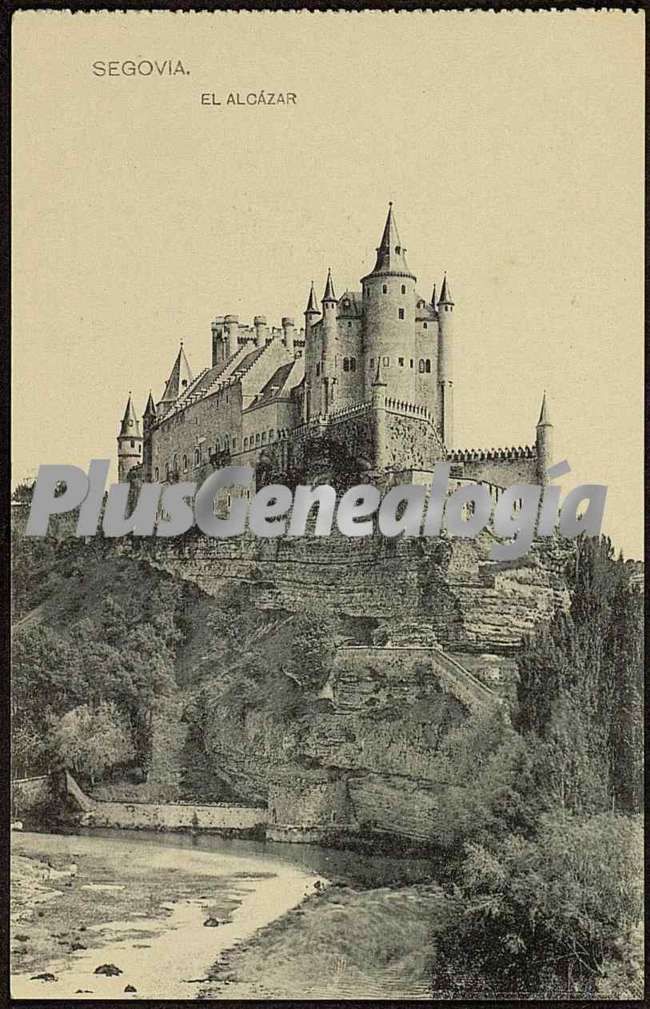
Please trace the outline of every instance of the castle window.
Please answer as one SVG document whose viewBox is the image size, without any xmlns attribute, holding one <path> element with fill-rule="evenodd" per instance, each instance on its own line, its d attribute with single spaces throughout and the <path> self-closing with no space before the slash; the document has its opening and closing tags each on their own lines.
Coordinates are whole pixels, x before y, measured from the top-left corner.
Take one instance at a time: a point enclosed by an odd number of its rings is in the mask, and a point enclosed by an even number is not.
<svg viewBox="0 0 650 1009">
<path fill-rule="evenodd" d="M 425 321 L 423 324 L 423 328 L 426 329 L 428 328 L 428 323 Z"/>
<path fill-rule="evenodd" d="M 356 369 L 356 359 L 357 358 L 353 357 L 350 360 L 350 371 L 355 373 Z"/>
<path fill-rule="evenodd" d="M 317 378 L 320 374 L 320 363 L 317 363 L 316 366 L 316 376 Z"/>
<path fill-rule="evenodd" d="M 155 482 L 158 482 L 159 480 L 159 469 L 157 466 L 154 471 L 154 476 Z"/>
<path fill-rule="evenodd" d="M 265 444 L 266 442 L 266 431 L 262 432 L 261 439 L 262 444 Z"/>
<path fill-rule="evenodd" d="M 382 285 L 382 290 L 385 295 L 388 291 L 388 288 L 386 284 Z"/>
<path fill-rule="evenodd" d="M 402 357 L 401 356 L 398 360 L 399 366 L 402 367 L 404 366 L 404 358 Z"/>
<path fill-rule="evenodd" d="M 431 373 L 431 362 L 428 358 L 425 363 L 425 369 L 426 373 Z"/>
<path fill-rule="evenodd" d="M 414 367 L 414 360 L 412 359 L 410 359 L 410 368 L 413 369 Z"/>
<path fill-rule="evenodd" d="M 201 455 L 200 448 L 196 448 L 194 452 L 194 465 L 197 466 L 200 464 Z"/>
<path fill-rule="evenodd" d="M 255 438 L 255 443 L 256 445 L 260 443 L 260 434 L 258 433 L 256 433 Z"/>
<path fill-rule="evenodd" d="M 350 321 L 348 321 L 348 328 L 351 328 L 352 326 L 352 322 Z"/>
<path fill-rule="evenodd" d="M 398 311 L 398 318 L 400 319 L 404 319 L 404 310 L 403 308 L 399 308 Z"/>
<path fill-rule="evenodd" d="M 385 356 L 384 355 L 382 362 L 382 363 L 384 367 L 388 367 L 390 365 L 390 361 L 389 357 Z"/>
<path fill-rule="evenodd" d="M 371 370 L 374 368 L 375 362 L 374 358 L 371 358 L 370 361 L 369 365 Z"/>
<path fill-rule="evenodd" d="M 245 451 L 247 449 L 248 445 L 248 439 L 246 436 L 244 439 L 244 444 L 243 446 Z"/>
<path fill-rule="evenodd" d="M 232 439 L 232 447 L 233 451 L 235 450 L 236 446 L 236 439 L 234 436 Z"/>
<path fill-rule="evenodd" d="M 420 359 L 418 366 L 418 369 L 419 373 L 424 373 L 425 369 L 425 363 L 423 359 Z"/>
<path fill-rule="evenodd" d="M 187 473 L 188 467 L 188 460 L 187 455 L 183 455 L 182 459 L 183 465 L 183 471 Z"/>
<path fill-rule="evenodd" d="M 270 429 L 268 433 L 268 438 L 269 442 L 273 440 L 274 434 L 274 433 L 273 429 Z"/>
<path fill-rule="evenodd" d="M 133 440 L 131 440 L 130 445 L 131 448 L 134 448 L 135 446 L 135 441 Z"/>
<path fill-rule="evenodd" d="M 343 371 L 347 373 L 350 369 L 350 364 L 349 360 L 346 356 L 343 360 Z"/>
<path fill-rule="evenodd" d="M 347 309 L 348 308 L 350 307 L 350 303 L 347 299 L 343 301 L 343 307 Z"/>
<path fill-rule="evenodd" d="M 406 294 L 406 287 L 405 285 L 401 285 L 401 292 L 402 294 Z"/>
</svg>

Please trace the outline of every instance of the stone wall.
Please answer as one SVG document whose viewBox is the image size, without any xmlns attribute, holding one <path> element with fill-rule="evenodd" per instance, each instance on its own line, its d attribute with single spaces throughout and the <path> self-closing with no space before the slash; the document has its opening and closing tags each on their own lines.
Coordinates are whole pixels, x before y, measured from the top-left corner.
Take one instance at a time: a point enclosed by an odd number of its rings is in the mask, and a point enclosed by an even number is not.
<svg viewBox="0 0 650 1009">
<path fill-rule="evenodd" d="M 253 831 L 268 821 L 267 808 L 228 804 L 156 803 L 111 801 L 94 799 L 83 791 L 70 773 L 66 771 L 66 792 L 74 807 L 81 811 L 83 824 L 87 826 L 143 829 L 160 829 L 173 830 L 193 828 L 203 830 Z"/>
<path fill-rule="evenodd" d="M 348 798 L 346 782 L 342 779 L 328 780 L 326 775 L 320 773 L 319 780 L 312 780 L 295 776 L 283 782 L 270 782 L 268 794 L 269 822 L 273 824 L 301 826 L 311 826 L 349 823 L 353 818 Z"/>
<path fill-rule="evenodd" d="M 11 780 L 11 809 L 12 815 L 17 817 L 26 816 L 36 811 L 51 800 L 52 796 L 51 782 L 48 775 L 20 779 Z"/>
</svg>

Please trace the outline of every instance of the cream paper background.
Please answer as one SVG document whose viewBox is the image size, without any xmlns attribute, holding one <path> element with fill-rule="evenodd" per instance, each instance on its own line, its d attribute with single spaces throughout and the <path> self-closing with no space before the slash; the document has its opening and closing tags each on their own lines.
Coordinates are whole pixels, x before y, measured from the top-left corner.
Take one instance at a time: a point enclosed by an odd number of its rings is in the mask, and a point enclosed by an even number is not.
<svg viewBox="0 0 650 1009">
<path fill-rule="evenodd" d="M 132 388 L 140 414 L 150 387 L 159 395 L 182 337 L 194 371 L 210 363 L 210 321 L 217 313 L 266 314 L 271 325 L 292 314 L 299 326 L 312 277 L 320 292 L 331 264 L 338 294 L 371 268 L 389 200 L 394 200 L 398 225 L 423 296 L 447 269 L 456 304 L 457 348 L 455 366 L 456 446 L 485 447 L 531 443 L 543 388 L 548 390 L 558 458 L 569 458 L 574 482 L 604 482 L 610 486 L 605 528 L 629 556 L 640 556 L 642 540 L 643 248 L 643 15 L 623 12 L 499 13 L 80 13 L 20 12 L 13 17 L 13 480 L 35 475 L 40 462 L 86 465 L 91 457 L 115 457 L 115 438 L 128 391 Z M 93 60 L 181 59 L 189 77 L 94 77 Z M 296 107 L 202 107 L 200 94 L 259 91 L 297 92 Z"/>
</svg>

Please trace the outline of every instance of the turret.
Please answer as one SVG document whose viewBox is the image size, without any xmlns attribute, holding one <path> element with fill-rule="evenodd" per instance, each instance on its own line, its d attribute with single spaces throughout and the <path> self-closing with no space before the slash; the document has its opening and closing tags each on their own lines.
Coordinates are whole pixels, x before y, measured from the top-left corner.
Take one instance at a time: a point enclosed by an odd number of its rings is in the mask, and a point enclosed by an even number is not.
<svg viewBox="0 0 650 1009">
<path fill-rule="evenodd" d="M 224 318 L 225 358 L 227 360 L 235 354 L 239 347 L 239 319 L 238 315 L 232 314 L 227 314 Z"/>
<path fill-rule="evenodd" d="M 410 403 L 414 402 L 415 372 L 409 362 L 415 358 L 415 276 L 410 270 L 405 258 L 405 250 L 399 237 L 391 202 L 372 272 L 362 279 L 363 301 L 364 370 L 366 394 L 370 391 L 375 375 L 376 361 L 381 360 L 383 375 L 389 394 Z"/>
<path fill-rule="evenodd" d="M 151 482 L 152 478 L 152 430 L 156 421 L 156 410 L 152 394 L 150 390 L 143 416 L 143 448 L 142 457 L 144 476 L 144 481 Z"/>
<path fill-rule="evenodd" d="M 224 316 L 217 316 L 213 321 L 211 325 L 212 337 L 212 365 L 213 367 L 226 359 L 226 352 L 224 328 Z"/>
<path fill-rule="evenodd" d="M 254 316 L 255 340 L 255 345 L 257 348 L 264 347 L 266 343 L 266 339 L 268 331 L 267 320 L 265 316 Z"/>
<path fill-rule="evenodd" d="M 540 483 L 544 484 L 549 480 L 546 476 L 546 471 L 553 463 L 553 426 L 550 421 L 546 393 L 544 391 L 539 418 L 536 428 L 537 463 L 538 473 L 538 478 Z"/>
<path fill-rule="evenodd" d="M 315 377 L 316 364 L 320 361 L 320 347 L 317 347 L 313 331 L 313 327 L 320 315 L 315 292 L 314 283 L 312 279 L 307 306 L 304 314 L 305 320 L 305 328 L 304 332 L 305 340 L 304 356 L 305 362 L 305 392 L 303 404 L 303 421 L 309 420 L 313 414 L 315 402 L 314 397 L 314 383 L 321 381 Z"/>
<path fill-rule="evenodd" d="M 140 426 L 133 405 L 131 393 L 130 391 L 117 439 L 118 451 L 118 482 L 125 482 L 131 469 L 141 464 L 142 460 L 142 449 L 143 441 L 140 431 Z"/>
<path fill-rule="evenodd" d="M 454 304 L 447 278 L 445 273 L 437 307 L 438 315 L 438 420 L 440 435 L 446 447 L 450 448 L 453 443 L 453 314 Z"/>
<path fill-rule="evenodd" d="M 334 395 L 336 346 L 338 325 L 337 320 L 338 301 L 335 295 L 332 277 L 331 267 L 328 272 L 324 294 L 322 300 L 321 345 L 322 374 L 323 378 L 321 402 L 321 412 L 326 416 L 332 408 Z"/>
<path fill-rule="evenodd" d="M 282 317 L 283 343 L 289 354 L 292 358 L 294 355 L 295 324 L 293 319 L 288 317 Z"/>
<path fill-rule="evenodd" d="M 159 418 L 165 414 L 194 379 L 181 342 L 180 348 L 161 399 L 156 405 L 156 411 Z"/>
</svg>

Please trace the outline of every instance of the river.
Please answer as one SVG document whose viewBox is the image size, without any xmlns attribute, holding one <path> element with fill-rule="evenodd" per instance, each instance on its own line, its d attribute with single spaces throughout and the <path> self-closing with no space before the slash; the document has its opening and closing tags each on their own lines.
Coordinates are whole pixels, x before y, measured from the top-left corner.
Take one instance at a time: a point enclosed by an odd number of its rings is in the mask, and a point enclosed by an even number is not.
<svg viewBox="0 0 650 1009">
<path fill-rule="evenodd" d="M 83 929 L 84 949 L 66 949 L 64 955 L 54 955 L 30 970 L 13 970 L 11 992 L 15 998 L 62 999 L 197 998 L 216 960 L 255 937 L 258 932 L 311 897 L 312 913 L 321 916 L 332 880 L 353 896 L 366 887 L 385 888 L 376 892 L 391 897 L 390 884 L 421 881 L 430 878 L 431 866 L 423 860 L 407 860 L 301 845 L 225 839 L 210 835 L 97 829 L 69 835 L 14 833 L 12 849 L 19 856 L 74 863 L 75 877 L 52 883 L 58 894 L 33 916 L 33 910 L 27 910 L 33 932 L 56 910 L 60 914 L 68 900 L 73 920 L 71 930 L 53 934 L 66 936 L 85 917 L 83 909 L 93 905 L 98 919 Z M 369 964 L 368 982 L 355 980 L 358 971 L 334 991 L 341 997 L 389 997 L 427 997 L 423 987 L 400 981 L 399 973 Z M 219 997 L 256 997 L 253 979 L 219 991 Z M 121 973 L 115 976 L 95 975 L 95 968 L 102 963 L 117 964 Z M 336 970 L 345 975 L 345 955 L 338 954 Z M 214 914 L 220 921 L 219 927 L 206 927 L 204 922 Z M 49 983 L 34 976 L 45 973 L 57 979 Z M 341 903 L 332 903 L 328 913 L 341 909 Z M 303 919 L 296 919 L 298 931 L 304 933 Z M 314 898 L 323 893 L 323 908 Z M 332 997 L 330 977 L 325 987 Z"/>
</svg>

